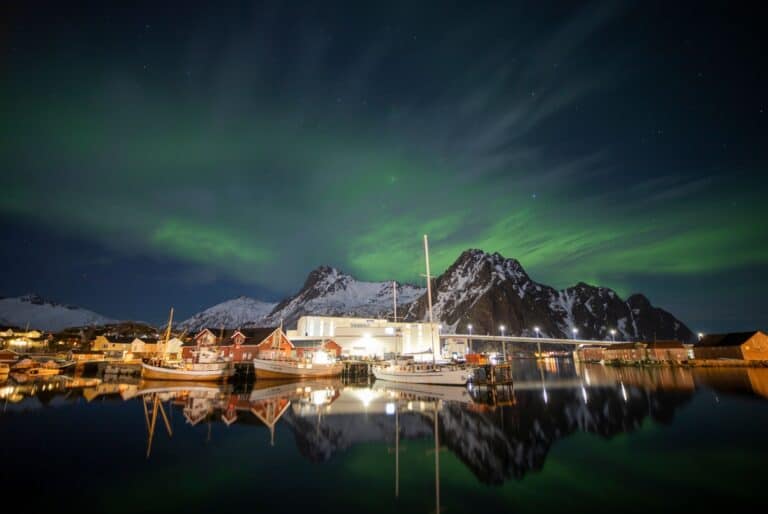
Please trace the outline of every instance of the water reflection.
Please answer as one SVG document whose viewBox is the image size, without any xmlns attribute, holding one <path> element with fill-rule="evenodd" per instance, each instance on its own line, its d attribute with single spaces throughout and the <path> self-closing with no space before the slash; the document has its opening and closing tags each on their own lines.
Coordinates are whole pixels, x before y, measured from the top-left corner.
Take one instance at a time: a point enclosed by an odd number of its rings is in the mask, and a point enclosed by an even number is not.
<svg viewBox="0 0 768 514">
<path fill-rule="evenodd" d="M 207 439 L 212 425 L 266 428 L 263 445 L 294 444 L 305 459 L 314 462 L 324 462 L 356 445 L 380 441 L 395 449 L 395 495 L 399 495 L 399 453 L 402 440 L 435 440 L 435 502 L 439 505 L 439 455 L 441 446 L 457 457 L 482 483 L 499 484 L 511 478 L 520 479 L 532 471 L 541 469 L 552 446 L 559 440 L 577 432 L 593 433 L 606 438 L 638 429 L 647 419 L 664 424 L 672 422 L 678 409 L 690 402 L 698 388 L 707 388 L 723 394 L 768 398 L 768 369 L 729 368 L 615 367 L 595 365 L 574 366 L 567 363 L 546 363 L 517 370 L 515 383 L 509 388 L 466 388 L 385 383 L 345 384 L 338 380 L 287 382 L 260 381 L 247 386 L 217 385 L 202 383 L 150 382 L 141 380 L 108 382 L 95 378 L 53 377 L 31 383 L 17 383 L 11 379 L 0 384 L 3 412 L 24 411 L 77 402 L 112 401 L 136 409 L 136 416 L 142 416 L 147 438 L 146 457 L 151 459 L 153 443 L 162 434 L 172 439 L 180 431 L 207 423 Z M 292 440 L 277 440 L 277 428 L 292 435 Z"/>
</svg>

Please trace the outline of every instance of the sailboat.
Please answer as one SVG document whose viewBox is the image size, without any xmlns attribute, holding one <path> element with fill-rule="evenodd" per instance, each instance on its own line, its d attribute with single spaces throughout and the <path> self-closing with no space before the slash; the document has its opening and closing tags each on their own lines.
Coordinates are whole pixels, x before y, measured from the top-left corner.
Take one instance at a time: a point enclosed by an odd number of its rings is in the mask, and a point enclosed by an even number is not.
<svg viewBox="0 0 768 514">
<path fill-rule="evenodd" d="M 198 347 L 193 353 L 193 358 L 187 361 L 171 361 L 164 353 L 149 362 L 142 362 L 142 378 L 160 380 L 212 381 L 226 380 L 235 373 L 234 363 L 231 358 L 225 358 L 218 352 L 211 349 Z M 173 314 L 173 308 L 171 308 L 169 321 L 162 347 L 167 349 L 170 338 Z"/>
<path fill-rule="evenodd" d="M 253 359 L 254 370 L 257 378 L 280 379 L 313 378 L 340 376 L 343 370 L 343 363 L 336 360 L 335 356 L 321 348 L 311 352 L 309 357 L 302 359 L 291 357 L 285 354 L 281 347 L 282 340 L 284 336 L 281 326 L 271 334 L 272 342 L 270 359 L 260 355 Z"/>
<path fill-rule="evenodd" d="M 435 332 L 431 329 L 432 345 L 432 363 L 420 363 L 411 358 L 403 356 L 398 357 L 393 361 L 387 364 L 373 367 L 373 373 L 377 380 L 426 384 L 461 385 L 466 385 L 472 376 L 472 368 L 460 365 L 450 364 L 437 364 L 436 357 L 438 344 L 434 343 Z M 427 293 L 429 320 L 430 326 L 433 326 L 431 286 L 427 235 L 424 235 L 424 242 L 426 266 Z"/>
</svg>

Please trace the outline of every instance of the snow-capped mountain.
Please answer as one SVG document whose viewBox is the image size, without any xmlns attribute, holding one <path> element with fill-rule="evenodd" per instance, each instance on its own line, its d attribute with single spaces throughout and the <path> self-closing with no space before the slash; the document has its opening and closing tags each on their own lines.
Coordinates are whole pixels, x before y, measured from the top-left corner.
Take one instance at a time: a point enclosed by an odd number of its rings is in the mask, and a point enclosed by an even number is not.
<svg viewBox="0 0 768 514">
<path fill-rule="evenodd" d="M 628 340 L 633 339 L 651 340 L 662 339 L 693 340 L 693 334 L 685 325 L 666 311 L 652 306 L 644 295 L 636 294 L 623 301 L 612 289 L 592 286 L 581 282 L 572 287 L 558 290 L 531 280 L 518 261 L 505 258 L 497 253 L 490 254 L 474 249 L 464 252 L 433 284 L 433 317 L 447 326 L 447 331 L 466 332 L 466 326 L 471 323 L 475 334 L 497 334 L 499 325 L 505 325 L 505 334 L 534 336 L 533 327 L 539 326 L 542 336 L 573 338 L 573 329 L 577 329 L 577 337 L 585 339 L 610 339 L 610 329 L 617 330 L 616 339 Z M 424 295 L 408 307 L 407 319 L 426 320 L 426 299 Z"/>
<path fill-rule="evenodd" d="M 534 336 L 533 327 L 539 326 L 542 336 L 573 338 L 573 329 L 577 329 L 577 338 L 609 340 L 611 328 L 616 330 L 616 340 L 651 340 L 672 339 L 691 341 L 694 335 L 685 325 L 669 313 L 653 306 L 643 295 L 635 294 L 624 300 L 613 290 L 583 283 L 561 290 L 535 282 L 529 277 L 518 261 L 474 249 L 463 252 L 449 268 L 433 281 L 433 312 L 435 319 L 443 324 L 446 332 L 465 332 L 467 324 L 473 324 L 473 334 L 496 334 L 500 325 L 505 325 L 505 334 Z M 288 328 L 293 328 L 301 315 L 316 315 L 370 317 L 391 317 L 393 309 L 392 282 L 361 282 L 333 267 L 321 266 L 310 273 L 301 291 L 276 305 L 245 298 L 224 302 L 197 315 L 181 324 L 182 328 L 194 331 L 204 326 L 230 328 L 253 326 L 277 326 L 282 322 Z M 397 284 L 398 312 L 406 320 L 423 320 L 427 318 L 425 289 L 408 284 Z"/>
<path fill-rule="evenodd" d="M 213 306 L 201 312 L 182 322 L 178 325 L 179 329 L 194 333 L 206 327 L 213 328 L 243 328 L 251 326 L 262 326 L 265 318 L 275 307 L 277 303 L 269 303 L 244 296 L 242 296 Z"/>
<path fill-rule="evenodd" d="M 391 316 L 393 311 L 393 301 L 392 282 L 368 282 L 360 281 L 332 267 L 321 266 L 310 273 L 301 290 L 295 295 L 280 302 L 264 321 L 267 326 L 278 325 L 281 321 L 290 329 L 302 315 L 354 316 L 359 317 L 384 317 Z M 425 289 L 409 284 L 397 284 L 397 297 L 399 305 L 410 303 L 424 294 Z"/>
<path fill-rule="evenodd" d="M 77 326 L 100 325 L 116 321 L 92 311 L 69 305 L 60 304 L 44 299 L 37 295 L 29 294 L 25 296 L 4 298 L 0 299 L 0 320 L 1 324 L 26 328 L 50 331 L 57 331 L 67 327 Z"/>
</svg>

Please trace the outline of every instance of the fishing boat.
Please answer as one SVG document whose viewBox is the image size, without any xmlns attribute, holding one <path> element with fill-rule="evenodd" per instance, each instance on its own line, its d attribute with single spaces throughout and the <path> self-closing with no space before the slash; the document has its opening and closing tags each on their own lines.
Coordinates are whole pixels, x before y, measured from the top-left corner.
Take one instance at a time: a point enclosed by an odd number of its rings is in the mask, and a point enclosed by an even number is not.
<svg viewBox="0 0 768 514">
<path fill-rule="evenodd" d="M 311 352 L 305 358 L 297 358 L 286 355 L 280 348 L 280 343 L 283 336 L 282 329 L 278 328 L 271 334 L 272 340 L 272 350 L 269 354 L 269 358 L 260 355 L 253 359 L 254 372 L 257 378 L 280 379 L 312 378 L 340 376 L 343 370 L 343 363 L 337 360 L 335 356 L 321 347 Z"/>
<path fill-rule="evenodd" d="M 156 380 L 216 381 L 226 380 L 235 374 L 234 361 L 230 358 L 225 358 L 222 353 L 210 348 L 198 348 L 193 352 L 193 358 L 185 360 L 170 360 L 163 354 L 142 363 L 141 375 L 143 379 Z M 165 337 L 165 348 L 169 340 L 173 314 L 172 308 Z"/>
<path fill-rule="evenodd" d="M 443 363 L 438 363 L 435 357 L 438 353 L 439 342 L 435 345 L 434 338 L 434 331 L 430 331 L 432 339 L 432 362 L 417 362 L 410 356 L 400 356 L 384 364 L 373 366 L 372 370 L 376 379 L 397 382 L 428 384 L 455 385 L 459 386 L 466 385 L 472 377 L 473 369 L 464 365 Z M 428 308 L 430 326 L 433 326 L 431 287 L 428 245 L 427 235 L 424 235 Z"/>
</svg>

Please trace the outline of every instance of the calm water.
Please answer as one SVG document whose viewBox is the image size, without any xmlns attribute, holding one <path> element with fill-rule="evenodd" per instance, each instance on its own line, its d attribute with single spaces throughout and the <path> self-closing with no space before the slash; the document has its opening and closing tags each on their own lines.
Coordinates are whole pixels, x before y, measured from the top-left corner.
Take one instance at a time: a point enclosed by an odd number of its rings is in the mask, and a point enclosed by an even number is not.
<svg viewBox="0 0 768 514">
<path fill-rule="evenodd" d="M 420 390 L 401 390 L 379 383 L 352 385 L 337 381 L 240 384 L 220 386 L 60 377 L 55 380 L 18 384 L 12 378 L 0 384 L 0 470 L 5 498 L 22 498 L 26 510 L 47 507 L 113 512 L 297 512 L 435 512 L 438 504 L 443 512 L 656 512 L 725 505 L 737 507 L 765 499 L 764 463 L 768 462 L 768 369 L 649 369 L 574 366 L 571 361 L 522 361 L 515 367 L 515 386 L 495 391 L 420 386 Z"/>
</svg>

